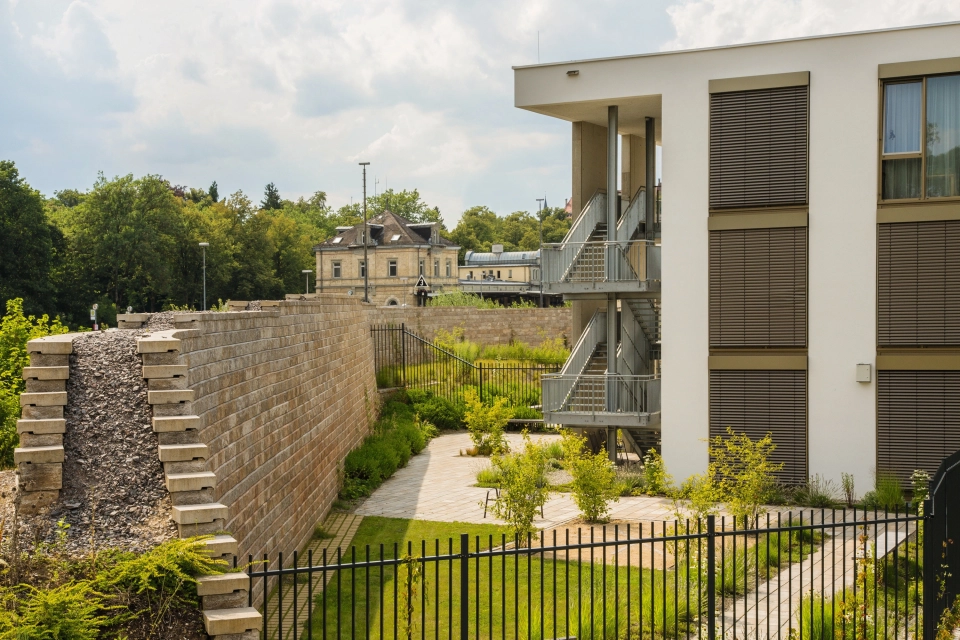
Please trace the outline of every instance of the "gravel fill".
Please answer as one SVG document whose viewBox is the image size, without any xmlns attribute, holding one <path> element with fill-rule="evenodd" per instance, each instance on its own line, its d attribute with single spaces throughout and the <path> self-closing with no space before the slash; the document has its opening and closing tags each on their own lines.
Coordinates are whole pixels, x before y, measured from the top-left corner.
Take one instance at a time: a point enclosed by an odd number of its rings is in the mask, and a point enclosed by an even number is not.
<svg viewBox="0 0 960 640">
<path fill-rule="evenodd" d="M 147 386 L 141 375 L 141 360 L 136 351 L 136 337 L 149 330 L 117 330 L 81 335 L 74 340 L 70 374 L 67 384 L 68 404 L 65 408 L 66 430 L 64 441 L 63 487 L 58 501 L 47 514 L 29 519 L 27 539 L 53 539 L 60 518 L 69 524 L 67 552 L 88 553 L 94 543 L 97 549 L 116 548 L 132 551 L 143 551 L 177 535 L 158 451 L 158 441 L 151 424 L 152 410 L 147 401 Z M 172 328 L 171 314 L 157 314 L 151 318 L 150 331 Z"/>
</svg>

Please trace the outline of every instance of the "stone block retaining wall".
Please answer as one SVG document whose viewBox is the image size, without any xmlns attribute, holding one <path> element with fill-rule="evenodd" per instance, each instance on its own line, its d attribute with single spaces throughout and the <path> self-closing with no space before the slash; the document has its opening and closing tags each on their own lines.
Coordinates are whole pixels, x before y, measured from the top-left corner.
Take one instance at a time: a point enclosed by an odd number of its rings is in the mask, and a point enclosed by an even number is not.
<svg viewBox="0 0 960 640">
<path fill-rule="evenodd" d="M 507 344 L 515 340 L 534 346 L 549 338 L 564 336 L 571 347 L 576 338 L 572 332 L 572 317 L 570 308 L 480 309 L 457 307 L 380 307 L 369 310 L 369 320 L 372 325 L 405 323 L 408 329 L 429 340 L 434 338 L 438 330 L 452 331 L 461 326 L 466 339 L 485 345 Z"/>
</svg>

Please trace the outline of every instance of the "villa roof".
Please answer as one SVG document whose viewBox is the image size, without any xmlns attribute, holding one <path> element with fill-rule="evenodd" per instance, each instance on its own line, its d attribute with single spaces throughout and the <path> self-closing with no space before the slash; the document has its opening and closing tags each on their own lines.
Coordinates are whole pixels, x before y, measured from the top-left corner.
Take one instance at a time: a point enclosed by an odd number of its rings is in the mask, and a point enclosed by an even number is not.
<svg viewBox="0 0 960 640">
<path fill-rule="evenodd" d="M 458 247 L 455 243 L 437 234 L 433 241 L 433 228 L 439 227 L 439 223 L 416 223 L 389 211 L 385 211 L 368 219 L 367 224 L 370 230 L 371 246 L 389 246 L 393 247 L 412 246 L 421 246 L 430 244 L 448 247 Z M 364 224 L 361 222 L 351 227 L 337 227 L 337 234 L 315 246 L 314 251 L 337 248 L 346 248 L 352 246 L 362 246 L 360 235 Z"/>
</svg>

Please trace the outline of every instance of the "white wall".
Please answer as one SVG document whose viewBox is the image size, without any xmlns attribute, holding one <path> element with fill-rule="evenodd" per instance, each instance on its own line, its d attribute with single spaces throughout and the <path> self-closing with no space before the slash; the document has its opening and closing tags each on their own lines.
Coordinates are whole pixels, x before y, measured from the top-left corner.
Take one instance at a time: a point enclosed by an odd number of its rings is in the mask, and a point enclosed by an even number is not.
<svg viewBox="0 0 960 640">
<path fill-rule="evenodd" d="M 703 440 L 708 434 L 708 144 L 708 80 L 798 71 L 810 71 L 809 345 L 808 390 L 810 471 L 838 481 L 842 472 L 854 473 L 858 488 L 871 486 L 876 454 L 876 378 L 869 384 L 855 382 L 855 364 L 876 361 L 876 237 L 878 102 L 878 64 L 960 56 L 960 24 L 832 37 L 516 69 L 516 105 L 565 117 L 573 111 L 555 105 L 587 101 L 615 102 L 616 98 L 657 95 L 662 97 L 663 193 L 663 445 L 667 466 L 678 480 L 704 469 L 707 459 Z M 568 67 L 580 70 L 575 80 L 565 76 Z"/>
</svg>

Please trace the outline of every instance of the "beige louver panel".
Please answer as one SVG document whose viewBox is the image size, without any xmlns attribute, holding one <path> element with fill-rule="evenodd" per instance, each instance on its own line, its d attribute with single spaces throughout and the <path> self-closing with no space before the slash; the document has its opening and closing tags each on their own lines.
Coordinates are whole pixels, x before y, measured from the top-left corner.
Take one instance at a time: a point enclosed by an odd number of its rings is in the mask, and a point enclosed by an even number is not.
<svg viewBox="0 0 960 640">
<path fill-rule="evenodd" d="M 807 229 L 802 227 L 790 228 L 710 231 L 709 278 L 709 318 L 711 347 L 806 347 L 807 290 Z"/>
<path fill-rule="evenodd" d="M 797 483 L 805 481 L 807 476 L 806 371 L 764 370 L 741 371 L 737 370 L 715 370 L 710 372 L 710 436 L 726 436 L 728 426 L 736 433 L 745 433 L 755 440 L 771 432 L 776 448 L 772 454 L 773 462 L 785 464 L 778 477 L 782 482 Z"/>
<path fill-rule="evenodd" d="M 808 86 L 780 88 L 712 94 L 710 120 L 710 209 L 783 206 L 807 203 L 807 150 Z"/>
<path fill-rule="evenodd" d="M 911 474 L 917 469 L 926 470 L 932 477 L 944 458 L 960 449 L 960 371 L 878 371 L 878 406 L 877 469 L 893 473 L 904 483 L 908 483 Z"/>
<path fill-rule="evenodd" d="M 960 220 L 912 223 L 880 224 L 878 232 L 878 345 L 883 346 L 960 346 Z"/>
</svg>

